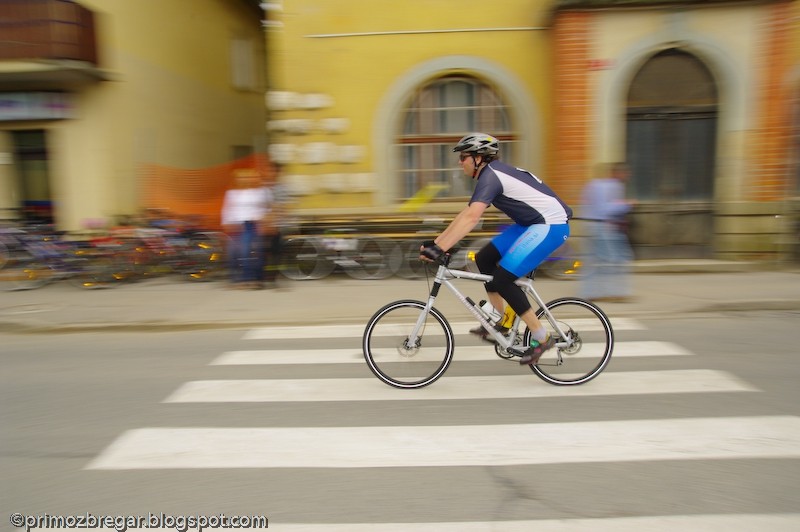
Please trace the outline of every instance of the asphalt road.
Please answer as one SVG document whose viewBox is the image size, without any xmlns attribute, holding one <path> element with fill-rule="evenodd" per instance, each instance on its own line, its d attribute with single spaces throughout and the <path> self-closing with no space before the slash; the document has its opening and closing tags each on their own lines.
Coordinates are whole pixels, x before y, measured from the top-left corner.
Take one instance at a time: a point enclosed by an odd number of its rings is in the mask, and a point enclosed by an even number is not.
<svg viewBox="0 0 800 532">
<path fill-rule="evenodd" d="M 480 361 L 459 361 L 458 347 L 479 344 L 459 335 L 454 364 L 444 377 L 425 390 L 394 390 L 375 379 L 360 358 L 359 337 L 306 339 L 293 364 L 272 364 L 269 359 L 300 347 L 287 339 L 271 338 L 269 330 L 231 330 L 207 332 L 0 335 L 2 370 L 0 405 L 4 523 L 17 511 L 32 520 L 37 516 L 206 516 L 265 516 L 275 530 L 358 530 L 395 530 L 386 523 L 414 523 L 415 529 L 458 530 L 582 530 L 670 529 L 797 530 L 800 526 L 797 495 L 800 491 L 800 393 L 796 384 L 797 312 L 773 312 L 711 314 L 691 320 L 639 319 L 639 327 L 616 331 L 618 344 L 610 367 L 593 382 L 577 388 L 557 388 L 537 379 L 528 369 L 490 356 Z"/>
</svg>

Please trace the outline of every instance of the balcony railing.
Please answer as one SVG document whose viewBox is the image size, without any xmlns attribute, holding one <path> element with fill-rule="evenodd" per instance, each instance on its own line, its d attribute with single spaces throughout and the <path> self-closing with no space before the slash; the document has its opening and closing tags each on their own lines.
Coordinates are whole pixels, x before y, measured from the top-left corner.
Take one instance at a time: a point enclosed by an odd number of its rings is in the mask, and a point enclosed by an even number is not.
<svg viewBox="0 0 800 532">
<path fill-rule="evenodd" d="M 65 60 L 85 62 L 97 67 L 97 52 L 93 12 L 73 1 L 67 0 L 0 0 L 0 61 L 17 60 Z"/>
</svg>

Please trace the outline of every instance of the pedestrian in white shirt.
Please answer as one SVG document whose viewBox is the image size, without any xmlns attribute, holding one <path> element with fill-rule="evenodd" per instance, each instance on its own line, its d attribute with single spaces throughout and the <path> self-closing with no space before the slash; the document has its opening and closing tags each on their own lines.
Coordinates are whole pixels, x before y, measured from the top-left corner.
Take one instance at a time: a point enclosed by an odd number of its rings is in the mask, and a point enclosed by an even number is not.
<svg viewBox="0 0 800 532">
<path fill-rule="evenodd" d="M 264 249 L 262 221 L 269 210 L 272 199 L 270 190 L 263 185 L 261 173 L 254 169 L 238 169 L 234 175 L 234 186 L 225 193 L 221 215 L 223 229 L 229 237 L 228 258 L 230 279 L 234 288 L 257 289 L 262 288 L 264 271 Z"/>
</svg>

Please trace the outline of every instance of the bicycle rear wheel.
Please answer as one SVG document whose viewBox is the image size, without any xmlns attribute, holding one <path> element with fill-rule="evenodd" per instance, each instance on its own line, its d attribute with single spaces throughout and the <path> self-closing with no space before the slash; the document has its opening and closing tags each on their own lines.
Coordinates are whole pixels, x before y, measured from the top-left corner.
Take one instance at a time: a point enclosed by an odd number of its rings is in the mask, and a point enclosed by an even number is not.
<svg viewBox="0 0 800 532">
<path fill-rule="evenodd" d="M 555 347 L 545 352 L 536 364 L 530 366 L 534 373 L 547 382 L 557 385 L 575 385 L 587 382 L 602 372 L 610 361 L 614 345 L 614 336 L 610 321 L 600 308 L 588 301 L 576 298 L 561 298 L 545 304 L 564 333 L 574 341 L 570 347 Z M 559 335 L 544 315 L 544 309 L 538 309 L 537 316 L 552 335 Z M 524 345 L 530 345 L 531 333 L 526 329 L 524 336 Z M 558 342 L 564 342 L 562 337 Z"/>
<path fill-rule="evenodd" d="M 424 310 L 426 305 L 422 301 L 402 300 L 388 304 L 376 312 L 368 322 L 363 337 L 363 350 L 366 361 L 371 371 L 385 383 L 398 388 L 420 388 L 431 384 L 444 374 L 452 361 L 454 349 L 454 335 L 451 327 L 442 314 L 434 308 L 424 315 L 424 323 L 414 344 L 410 345 L 409 336 Z"/>
</svg>

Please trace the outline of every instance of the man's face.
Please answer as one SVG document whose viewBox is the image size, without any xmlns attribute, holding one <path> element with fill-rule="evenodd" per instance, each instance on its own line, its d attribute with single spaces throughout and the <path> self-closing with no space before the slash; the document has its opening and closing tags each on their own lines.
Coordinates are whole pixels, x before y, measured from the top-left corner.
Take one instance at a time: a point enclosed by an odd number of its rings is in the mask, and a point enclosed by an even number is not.
<svg viewBox="0 0 800 532">
<path fill-rule="evenodd" d="M 461 152 L 459 154 L 459 162 L 462 168 L 463 174 L 469 176 L 473 176 L 475 168 L 480 165 L 481 156 L 469 153 Z"/>
</svg>

